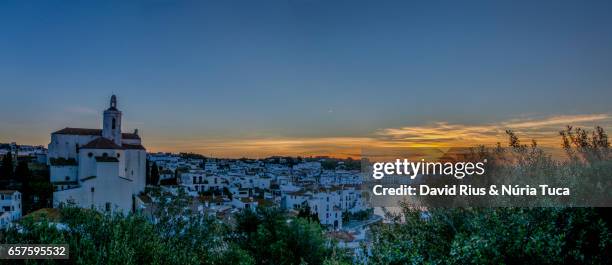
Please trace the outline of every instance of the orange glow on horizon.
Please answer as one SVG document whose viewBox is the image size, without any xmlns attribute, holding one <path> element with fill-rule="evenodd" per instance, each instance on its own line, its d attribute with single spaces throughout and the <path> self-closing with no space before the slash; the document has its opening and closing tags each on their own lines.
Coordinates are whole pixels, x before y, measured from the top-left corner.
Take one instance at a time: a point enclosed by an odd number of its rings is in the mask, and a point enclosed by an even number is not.
<svg viewBox="0 0 612 265">
<path fill-rule="evenodd" d="M 562 142 L 558 132 L 569 124 L 589 128 L 599 124 L 609 131 L 612 127 L 611 116 L 606 114 L 589 115 L 557 116 L 540 119 L 533 119 L 513 120 L 494 124 L 474 125 L 451 124 L 446 122 L 440 122 L 429 125 L 382 129 L 367 137 L 346 137 L 276 138 L 232 139 L 219 139 L 178 141 L 168 141 L 153 139 L 149 141 L 148 150 L 152 152 L 192 152 L 214 157 L 238 158 L 242 157 L 259 158 L 278 155 L 293 156 L 326 156 L 342 158 L 350 157 L 359 159 L 362 148 L 401 147 L 471 147 L 480 145 L 493 146 L 499 142 L 503 146 L 507 145 L 506 129 L 513 129 L 525 144 L 530 144 L 532 140 L 536 140 L 539 146 L 559 148 Z"/>
<path fill-rule="evenodd" d="M 362 148 L 401 147 L 471 147 L 480 145 L 493 146 L 499 142 L 503 146 L 507 145 L 506 129 L 513 129 L 524 144 L 530 144 L 532 139 L 536 140 L 539 146 L 560 148 L 562 142 L 558 132 L 569 124 L 591 130 L 596 125 L 602 126 L 607 132 L 612 131 L 612 115 L 606 114 L 590 114 L 588 115 L 571 115 L 555 116 L 537 119 L 517 119 L 496 123 L 469 125 L 444 122 L 436 122 L 425 125 L 378 129 L 368 135 L 353 137 L 270 137 L 248 138 L 229 138 L 183 139 L 161 135 L 150 132 L 143 136 L 143 144 L 149 152 L 191 152 L 213 157 L 238 158 L 244 157 L 255 158 L 274 156 L 326 156 L 342 158 L 360 158 Z M 11 138 L 2 136 L 2 140 L 10 142 L 14 141 L 25 144 L 48 144 L 48 134 L 24 134 Z"/>
</svg>

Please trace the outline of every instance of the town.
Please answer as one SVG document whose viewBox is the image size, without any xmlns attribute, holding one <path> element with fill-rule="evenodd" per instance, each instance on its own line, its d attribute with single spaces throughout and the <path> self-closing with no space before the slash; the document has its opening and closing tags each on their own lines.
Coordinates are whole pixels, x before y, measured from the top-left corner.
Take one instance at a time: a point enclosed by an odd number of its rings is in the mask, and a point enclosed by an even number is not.
<svg viewBox="0 0 612 265">
<path fill-rule="evenodd" d="M 134 213 L 143 214 L 155 222 L 154 210 L 159 200 L 159 192 L 174 194 L 184 192 L 190 197 L 190 207 L 195 213 L 214 217 L 231 225 L 233 215 L 245 209 L 255 210 L 260 207 L 278 207 L 290 215 L 305 215 L 319 222 L 329 235 L 339 240 L 342 246 L 357 248 L 366 238 L 368 226 L 381 221 L 381 217 L 374 214 L 360 190 L 364 177 L 360 170 L 361 164 L 359 160 L 324 157 L 285 157 L 279 156 L 260 159 L 234 159 L 214 158 L 192 153 L 147 153 L 137 132 L 121 133 L 121 112 L 117 107 L 117 98 L 112 96 L 109 108 L 104 113 L 102 129 L 65 128 L 52 133 L 48 150 L 41 146 L 29 146 L 13 143 L 0 145 L 0 153 L 3 157 L 2 196 L 1 226 L 6 228 L 23 215 L 38 210 L 35 201 L 40 209 L 47 204 L 55 209 L 73 205 L 78 207 L 95 209 L 101 212 Z M 47 168 L 48 180 L 47 185 L 52 188 L 52 196 L 44 194 L 44 190 L 32 191 L 32 182 L 19 177 L 23 169 Z M 23 207 L 21 193 L 27 193 L 28 209 Z"/>
</svg>

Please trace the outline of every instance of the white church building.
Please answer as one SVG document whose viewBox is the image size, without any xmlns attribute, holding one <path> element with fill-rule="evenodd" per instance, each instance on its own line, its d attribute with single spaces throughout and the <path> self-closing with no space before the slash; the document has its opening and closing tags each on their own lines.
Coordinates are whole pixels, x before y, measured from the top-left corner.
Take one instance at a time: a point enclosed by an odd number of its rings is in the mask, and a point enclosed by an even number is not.
<svg viewBox="0 0 612 265">
<path fill-rule="evenodd" d="M 53 197 L 53 207 L 61 207 L 67 204 L 72 204 L 85 208 L 92 208 L 103 211 L 120 211 L 127 213 L 134 210 L 134 197 L 144 190 L 146 174 L 146 151 L 142 144 L 137 129 L 132 133 L 122 133 L 121 128 L 122 112 L 118 110 L 116 96 L 112 95 L 109 108 L 103 112 L 103 124 L 101 129 L 67 128 L 51 133 L 51 141 L 48 146 L 48 158 L 51 182 L 55 189 Z"/>
</svg>

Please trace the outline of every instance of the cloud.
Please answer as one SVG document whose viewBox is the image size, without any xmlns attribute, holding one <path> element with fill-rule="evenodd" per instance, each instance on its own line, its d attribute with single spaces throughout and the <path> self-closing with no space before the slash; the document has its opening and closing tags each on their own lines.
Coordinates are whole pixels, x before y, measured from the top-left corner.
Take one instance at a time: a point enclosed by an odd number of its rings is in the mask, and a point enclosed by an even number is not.
<svg viewBox="0 0 612 265">
<path fill-rule="evenodd" d="M 178 141 L 165 141 L 157 143 L 153 140 L 154 151 L 173 151 L 194 152 L 209 155 L 225 157 L 264 157 L 276 155 L 309 156 L 321 155 L 338 156 L 345 157 L 360 153 L 361 145 L 375 144 L 375 139 L 367 137 L 328 137 L 306 138 L 277 138 L 230 139 L 217 139 Z"/>
<path fill-rule="evenodd" d="M 154 137 L 147 140 L 151 151 L 192 152 L 219 157 L 263 157 L 276 155 L 309 156 L 325 155 L 339 157 L 357 157 L 361 153 L 362 148 L 395 147 L 469 147 L 482 144 L 487 145 L 492 145 L 500 142 L 504 143 L 506 139 L 505 130 L 514 129 L 525 142 L 535 138 L 541 146 L 559 147 L 560 143 L 558 132 L 569 124 L 576 126 L 591 127 L 597 124 L 607 128 L 612 128 L 612 116 L 605 114 L 594 114 L 592 115 L 567 115 L 538 118 L 532 118 L 514 119 L 495 123 L 475 125 L 457 124 L 446 122 L 436 122 L 428 125 L 418 126 L 407 126 L 396 128 L 386 128 L 378 130 L 369 135 L 361 137 L 281 137 L 228 139 L 224 138 L 195 140 L 175 140 L 169 141 L 167 137 Z"/>
<path fill-rule="evenodd" d="M 564 115 L 540 118 L 515 119 L 497 123 L 478 125 L 450 124 L 446 122 L 438 122 L 430 125 L 420 126 L 409 126 L 398 128 L 390 128 L 378 130 L 375 134 L 383 139 L 390 141 L 398 141 L 409 142 L 420 145 L 468 146 L 472 146 L 476 144 L 492 144 L 504 140 L 506 129 L 512 129 L 524 137 L 529 139 L 534 138 L 545 144 L 549 144 L 558 141 L 558 132 L 567 125 L 582 126 L 593 126 L 597 123 L 605 127 L 612 124 L 612 117 L 608 114 L 592 114 L 590 115 Z"/>
<path fill-rule="evenodd" d="M 590 115 L 567 115 L 555 116 L 543 119 L 537 120 L 514 120 L 504 123 L 505 126 L 518 129 L 523 128 L 541 128 L 553 126 L 561 126 L 573 124 L 581 124 L 585 122 L 592 122 L 606 120 L 610 120 L 610 115 L 606 114 L 592 114 Z"/>
</svg>

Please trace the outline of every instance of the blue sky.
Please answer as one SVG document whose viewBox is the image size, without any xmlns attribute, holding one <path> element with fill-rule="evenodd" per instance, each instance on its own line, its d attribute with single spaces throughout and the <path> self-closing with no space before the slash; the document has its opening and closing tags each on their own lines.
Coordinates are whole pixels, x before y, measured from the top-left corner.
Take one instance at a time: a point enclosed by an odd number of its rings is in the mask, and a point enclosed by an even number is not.
<svg viewBox="0 0 612 265">
<path fill-rule="evenodd" d="M 577 119 L 585 125 L 608 124 L 612 91 L 612 4 L 608 1 L 296 1 L 0 1 L 0 142 L 17 141 L 23 143 L 46 144 L 52 131 L 65 127 L 99 127 L 101 111 L 107 106 L 110 95 L 117 94 L 124 117 L 125 130 L 140 129 L 150 150 L 191 151 L 214 155 L 255 156 L 277 152 L 307 154 L 334 153 L 334 142 L 344 144 L 347 150 L 361 142 L 381 140 L 381 132 L 404 128 L 440 128 L 440 123 L 464 127 L 492 126 L 501 128 L 518 121 L 555 120 L 564 116 L 569 123 Z"/>
</svg>

